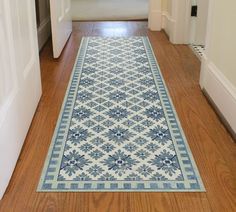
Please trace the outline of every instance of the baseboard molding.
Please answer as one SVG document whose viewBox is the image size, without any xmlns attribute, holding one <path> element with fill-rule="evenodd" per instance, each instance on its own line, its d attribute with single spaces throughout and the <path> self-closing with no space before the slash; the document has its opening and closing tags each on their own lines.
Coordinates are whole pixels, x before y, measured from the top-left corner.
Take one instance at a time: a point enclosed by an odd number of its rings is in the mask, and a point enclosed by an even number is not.
<svg viewBox="0 0 236 212">
<path fill-rule="evenodd" d="M 169 15 L 170 14 L 166 12 L 162 12 L 162 28 L 166 33 L 169 37 L 169 38 L 172 43 L 174 39 L 174 35 L 175 25 L 176 21 Z"/>
<path fill-rule="evenodd" d="M 162 29 L 164 29 L 166 33 L 170 36 L 170 35 L 173 31 L 175 23 L 175 22 L 174 18 L 173 20 L 169 13 L 165 12 L 163 12 L 162 15 Z"/>
<path fill-rule="evenodd" d="M 47 18 L 43 21 L 42 22 L 38 28 L 38 39 L 39 51 L 40 51 L 50 36 L 51 32 L 51 28 L 50 17 Z"/>
<path fill-rule="evenodd" d="M 204 55 L 202 59 L 202 66 L 200 84 L 204 93 L 206 93 L 210 100 L 213 104 L 226 127 L 228 128 L 234 138 L 236 139 L 236 88 L 222 73 L 216 66 L 215 64 L 208 60 L 206 56 Z"/>
<path fill-rule="evenodd" d="M 149 12 L 148 21 L 148 26 L 150 30 L 155 31 L 160 31 L 162 28 L 162 12 L 158 10 L 152 10 Z"/>
<path fill-rule="evenodd" d="M 210 104 L 213 108 L 221 121 L 231 135 L 235 142 L 236 142 L 236 134 L 233 130 L 229 123 L 225 118 L 217 106 L 208 93 L 205 89 L 201 90 L 203 91 L 203 93 L 207 99 Z"/>
</svg>

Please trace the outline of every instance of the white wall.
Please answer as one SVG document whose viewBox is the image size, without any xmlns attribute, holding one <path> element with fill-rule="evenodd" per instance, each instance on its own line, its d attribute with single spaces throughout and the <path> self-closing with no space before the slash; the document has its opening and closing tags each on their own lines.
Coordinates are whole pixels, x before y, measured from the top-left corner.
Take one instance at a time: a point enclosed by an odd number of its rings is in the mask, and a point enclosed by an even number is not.
<svg viewBox="0 0 236 212">
<path fill-rule="evenodd" d="M 191 29 L 190 36 L 190 43 L 192 43 L 198 45 L 205 45 L 206 34 L 207 26 L 208 10 L 209 0 L 192 0 L 192 5 L 197 5 L 198 7 L 198 12 L 197 17 L 192 17 L 191 19 L 191 23 L 190 31 Z"/>
<path fill-rule="evenodd" d="M 162 0 L 148 0 L 149 2 L 148 20 L 148 26 L 150 30 L 155 31 L 160 31 L 162 28 Z"/>
<path fill-rule="evenodd" d="M 165 31 L 169 37 L 170 41 L 174 44 L 184 44 L 189 43 L 189 26 L 190 18 L 191 0 L 162 0 L 162 27 Z"/>
<path fill-rule="evenodd" d="M 206 90 L 209 95 L 230 125 L 232 129 L 236 132 L 236 23 L 235 25 L 236 17 L 236 0 L 228 0 L 226 5 L 226 2 L 221 0 L 210 0 L 210 10 L 207 29 L 206 51 L 203 60 L 201 72 L 201 79 L 200 83 L 203 89 Z"/>
<path fill-rule="evenodd" d="M 195 44 L 198 44 L 205 45 L 206 36 L 207 26 L 208 12 L 209 6 L 208 8 L 209 3 L 209 0 L 197 0 L 198 10 L 198 16 L 196 22 L 196 31 Z"/>
<path fill-rule="evenodd" d="M 227 4 L 220 0 L 214 0 L 216 1 L 212 12 L 213 20 L 211 24 L 212 26 L 209 47 L 209 59 L 215 63 L 216 65 L 233 85 L 236 86 L 236 22 L 236 0 L 228 0 Z"/>
<path fill-rule="evenodd" d="M 169 37 L 170 38 L 172 38 L 172 32 L 174 27 L 175 21 L 173 18 L 172 13 L 172 0 L 162 0 L 162 27 L 165 31 Z"/>
<path fill-rule="evenodd" d="M 172 13 L 172 0 L 162 0 L 162 10 L 163 12 L 167 12 L 171 17 Z"/>
</svg>

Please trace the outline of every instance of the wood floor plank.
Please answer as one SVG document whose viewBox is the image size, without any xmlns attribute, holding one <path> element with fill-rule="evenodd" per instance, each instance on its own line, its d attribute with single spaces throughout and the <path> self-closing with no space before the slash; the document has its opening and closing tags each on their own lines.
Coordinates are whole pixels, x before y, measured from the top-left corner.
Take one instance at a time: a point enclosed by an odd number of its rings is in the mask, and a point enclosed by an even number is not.
<svg viewBox="0 0 236 212">
<path fill-rule="evenodd" d="M 236 211 L 236 145 L 224 127 L 200 90 L 199 81 L 200 62 L 187 45 L 172 45 L 164 32 L 152 32 L 147 29 L 147 22 L 89 22 L 73 23 L 73 32 L 59 60 L 52 59 L 51 41 L 47 43 L 40 55 L 40 59 L 43 90 L 43 94 L 13 175 L 4 198 L 0 202 L 0 212 L 12 211 L 17 212 L 46 211 L 54 212 L 74 211 L 88 212 L 100 211 L 117 212 L 176 211 L 194 211 L 199 212 L 203 211 L 230 212 Z M 169 91 L 187 138 L 196 162 L 207 190 L 206 193 L 37 193 L 36 190 L 41 172 L 47 153 L 60 109 L 82 36 L 134 36 L 136 35 L 143 36 L 147 35 L 151 42 Z"/>
<path fill-rule="evenodd" d="M 134 193 L 130 195 L 131 199 L 130 204 L 130 211 L 139 212 L 144 212 L 142 211 L 149 212 L 170 212 L 168 211 L 174 212 L 178 212 L 180 211 L 178 205 L 178 203 L 176 201 L 173 193 Z"/>
</svg>

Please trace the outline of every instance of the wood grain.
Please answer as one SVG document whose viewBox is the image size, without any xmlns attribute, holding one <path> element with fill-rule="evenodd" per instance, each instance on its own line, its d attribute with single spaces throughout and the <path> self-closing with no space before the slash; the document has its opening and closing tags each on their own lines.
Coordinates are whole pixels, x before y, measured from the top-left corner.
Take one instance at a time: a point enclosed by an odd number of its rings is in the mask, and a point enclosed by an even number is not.
<svg viewBox="0 0 236 212">
<path fill-rule="evenodd" d="M 52 59 L 52 49 L 50 40 L 42 51 L 40 57 L 43 88 L 43 94 L 13 175 L 4 198 L 0 202 L 0 211 L 29 212 L 35 211 L 66 212 L 75 211 L 88 212 L 138 212 L 167 211 L 174 212 L 181 211 L 203 212 L 207 211 L 220 212 L 231 212 L 236 211 L 236 147 L 232 139 L 205 98 L 201 91 L 198 83 L 199 79 L 200 62 L 186 45 L 172 45 L 164 32 L 152 32 L 147 29 L 147 22 L 75 22 L 73 26 L 73 32 L 61 57 L 57 60 Z M 135 35 L 148 36 L 151 42 L 168 88 L 195 159 L 207 190 L 207 193 L 68 193 L 37 193 L 36 190 L 44 162 L 67 86 L 82 36 L 130 36 Z"/>
</svg>

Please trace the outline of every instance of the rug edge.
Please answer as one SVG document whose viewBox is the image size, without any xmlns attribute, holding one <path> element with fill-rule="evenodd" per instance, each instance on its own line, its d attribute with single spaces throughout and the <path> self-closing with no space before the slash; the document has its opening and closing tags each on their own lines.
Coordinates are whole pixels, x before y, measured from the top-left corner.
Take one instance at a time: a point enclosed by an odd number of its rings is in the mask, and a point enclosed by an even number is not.
<svg viewBox="0 0 236 212">
<path fill-rule="evenodd" d="M 184 131 L 178 115 L 174 105 L 169 91 L 165 81 L 159 65 L 157 58 L 155 54 L 148 36 L 144 36 L 144 41 L 145 39 L 151 51 L 153 56 L 153 58 L 156 64 L 164 86 L 169 100 L 170 102 L 171 108 L 176 118 L 177 123 L 180 131 L 183 138 L 184 143 L 186 148 L 188 152 L 189 157 L 191 162 L 197 179 L 198 179 L 199 183 L 199 189 L 206 191 L 206 189 L 202 180 L 202 178 L 200 174 L 199 169 L 197 165 L 190 147 L 188 143 L 188 141 Z M 150 60 L 149 54 L 148 57 Z"/>
<path fill-rule="evenodd" d="M 45 160 L 43 164 L 42 169 L 40 176 L 38 185 L 36 191 L 42 191 L 43 182 L 47 172 L 48 166 L 49 165 L 53 149 L 54 146 L 56 141 L 56 135 L 57 137 L 59 127 L 61 124 L 62 115 L 63 115 L 65 107 L 69 93 L 70 88 L 73 80 L 76 69 L 77 62 L 82 53 L 81 51 L 83 46 L 88 39 L 90 37 L 85 37 L 84 35 L 81 39 L 80 45 L 78 50 L 77 53 L 75 60 L 70 76 L 70 78 L 67 85 L 66 92 L 64 96 L 63 101 L 61 105 L 60 110 L 52 136 L 50 141 L 51 141 L 45 157 Z"/>
</svg>

